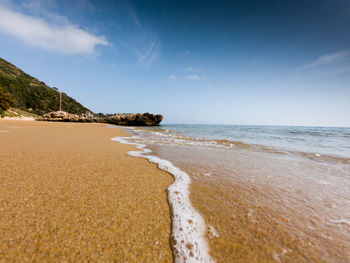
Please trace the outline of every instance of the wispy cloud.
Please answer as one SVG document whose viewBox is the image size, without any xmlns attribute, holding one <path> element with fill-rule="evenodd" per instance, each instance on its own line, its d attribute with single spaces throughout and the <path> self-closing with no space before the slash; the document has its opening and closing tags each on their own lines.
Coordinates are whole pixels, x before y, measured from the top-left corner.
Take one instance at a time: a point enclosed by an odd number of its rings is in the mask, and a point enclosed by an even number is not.
<svg viewBox="0 0 350 263">
<path fill-rule="evenodd" d="M 29 12 L 32 15 L 39 15 L 50 21 L 61 22 L 59 21 L 69 22 L 67 18 L 56 13 L 50 10 L 57 10 L 61 1 L 53 0 L 22 0 L 20 5 L 11 5 L 15 8 L 17 7 L 22 8 Z M 77 0 L 73 1 L 70 1 L 69 5 L 71 10 L 77 10 L 80 12 L 75 13 L 75 17 L 85 15 L 89 12 L 94 12 L 97 10 L 94 4 L 91 0 Z M 85 12 L 81 12 L 82 9 Z"/>
<path fill-rule="evenodd" d="M 192 67 L 188 67 L 187 66 L 186 71 L 191 72 L 197 72 L 195 73 L 201 72 L 201 69 Z"/>
<path fill-rule="evenodd" d="M 338 70 L 339 73 L 350 72 L 350 66 L 346 66 L 348 67 L 343 67 Z"/>
<path fill-rule="evenodd" d="M 159 55 L 160 45 L 158 40 L 155 40 L 150 43 L 150 44 L 143 53 L 138 50 L 134 50 L 137 55 L 140 62 L 147 68 L 151 66 L 153 62 L 157 59 L 158 55 Z"/>
<path fill-rule="evenodd" d="M 187 79 L 192 80 L 197 80 L 202 79 L 200 78 L 202 77 L 197 74 L 189 74 L 188 76 L 187 74 Z"/>
<path fill-rule="evenodd" d="M 146 34 L 143 36 L 136 36 L 136 37 L 132 39 L 128 39 L 127 41 L 120 41 L 121 45 L 122 44 L 132 52 L 136 57 L 140 65 L 146 68 L 150 68 L 155 61 L 159 58 L 161 49 L 161 44 L 159 39 L 155 36 L 152 34 Z"/>
<path fill-rule="evenodd" d="M 170 74 L 170 79 L 174 80 L 175 79 L 192 80 L 201 80 L 207 77 L 205 76 L 207 75 L 201 74 L 202 70 L 200 68 L 190 67 L 192 66 L 188 67 L 187 67 L 182 70 L 182 74 L 178 75 L 172 74 L 171 76 Z"/>
<path fill-rule="evenodd" d="M 55 6 L 55 4 L 53 0 L 26 0 L 21 2 L 21 5 L 32 11 L 36 12 L 40 12 L 42 10 L 43 6 Z"/>
<path fill-rule="evenodd" d="M 197 80 L 200 80 L 205 78 L 205 75 L 194 74 L 180 75 L 179 75 L 172 74 L 168 77 L 173 80 L 178 79 Z"/>
<path fill-rule="evenodd" d="M 97 45 L 106 46 L 110 44 L 104 36 L 97 36 L 86 31 L 72 24 L 68 23 L 60 24 L 50 23 L 38 17 L 30 16 L 17 12 L 12 11 L 0 5 L 0 32 L 10 35 L 18 39 L 27 44 L 58 53 L 71 55 L 72 54 L 93 54 Z"/>
<path fill-rule="evenodd" d="M 131 19 L 136 26 L 139 30 L 143 31 L 143 28 L 141 23 L 140 22 L 139 18 L 136 13 L 134 9 L 130 3 L 128 2 L 130 1 L 125 1 L 124 3 L 127 11 Z"/>
<path fill-rule="evenodd" d="M 347 50 L 342 50 L 337 52 L 326 54 L 321 56 L 312 62 L 302 66 L 298 69 L 301 69 L 299 70 L 306 69 L 321 67 L 325 66 L 338 64 L 346 62 L 350 62 L 350 49 L 345 49 Z"/>
<path fill-rule="evenodd" d="M 140 19 L 137 13 L 131 3 L 127 0 L 122 4 L 125 10 L 128 18 L 128 25 L 131 25 L 131 30 L 128 31 L 123 40 L 120 41 L 124 46 L 131 50 L 131 51 L 137 58 L 140 65 L 146 68 L 150 68 L 155 61 L 159 58 L 161 49 L 161 43 L 160 38 L 158 33 L 156 32 Z"/>
</svg>

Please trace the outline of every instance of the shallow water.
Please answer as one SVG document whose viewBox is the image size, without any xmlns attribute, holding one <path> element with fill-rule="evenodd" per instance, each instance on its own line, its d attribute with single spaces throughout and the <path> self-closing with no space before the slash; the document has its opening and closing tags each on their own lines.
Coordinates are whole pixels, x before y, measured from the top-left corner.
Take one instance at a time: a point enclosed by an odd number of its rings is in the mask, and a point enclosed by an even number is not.
<svg viewBox="0 0 350 263">
<path fill-rule="evenodd" d="M 165 131 L 171 131 L 180 135 L 185 135 L 194 138 L 198 138 L 220 140 L 224 140 L 234 142 L 239 142 L 251 145 L 261 145 L 276 148 L 282 151 L 293 151 L 309 153 L 332 155 L 346 158 L 350 158 L 350 128 L 326 127 L 312 127 L 280 126 L 261 126 L 239 125 L 177 125 L 163 125 L 159 127 Z M 144 128 L 148 130 L 153 130 L 153 128 Z"/>
<path fill-rule="evenodd" d="M 151 154 L 170 161 L 191 177 L 190 200 L 195 209 L 202 215 L 206 224 L 206 236 L 208 240 L 211 255 L 218 262 L 350 262 L 350 256 L 350 142 L 349 129 L 341 128 L 296 127 L 225 126 L 199 125 L 169 125 L 154 129 L 126 129 L 151 150 Z"/>
</svg>

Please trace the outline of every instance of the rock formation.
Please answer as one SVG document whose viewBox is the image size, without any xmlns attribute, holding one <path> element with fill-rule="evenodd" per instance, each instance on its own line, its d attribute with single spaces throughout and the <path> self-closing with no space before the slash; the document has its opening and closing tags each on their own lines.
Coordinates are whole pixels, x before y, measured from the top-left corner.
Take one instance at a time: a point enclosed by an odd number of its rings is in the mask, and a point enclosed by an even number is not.
<svg viewBox="0 0 350 263">
<path fill-rule="evenodd" d="M 51 112 L 46 114 L 40 117 L 35 120 L 42 121 L 51 121 L 74 122 L 91 122 L 106 123 L 118 125 L 139 126 L 153 126 L 157 125 L 162 121 L 163 117 L 162 115 L 157 115 L 148 113 L 126 114 L 120 114 L 120 113 L 113 115 L 109 115 L 105 116 L 95 115 L 89 112 L 85 114 L 77 115 L 79 114 L 71 114 L 67 112 L 60 111 Z"/>
<path fill-rule="evenodd" d="M 163 117 L 162 115 L 156 115 L 148 113 L 138 113 L 136 114 L 118 114 L 110 116 L 106 118 L 107 122 L 108 123 L 120 125 L 143 126 L 153 126 L 157 125 L 162 121 Z"/>
</svg>

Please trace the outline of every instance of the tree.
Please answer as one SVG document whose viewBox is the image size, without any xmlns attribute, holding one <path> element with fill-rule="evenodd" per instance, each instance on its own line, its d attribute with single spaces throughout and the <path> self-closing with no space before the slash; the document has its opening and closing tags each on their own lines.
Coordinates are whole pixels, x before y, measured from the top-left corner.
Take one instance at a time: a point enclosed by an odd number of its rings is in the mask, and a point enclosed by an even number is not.
<svg viewBox="0 0 350 263">
<path fill-rule="evenodd" d="M 13 105 L 14 101 L 14 100 L 11 94 L 7 93 L 4 89 L 0 87 L 0 114 L 2 115 L 4 111 L 5 111 L 11 107 Z"/>
</svg>

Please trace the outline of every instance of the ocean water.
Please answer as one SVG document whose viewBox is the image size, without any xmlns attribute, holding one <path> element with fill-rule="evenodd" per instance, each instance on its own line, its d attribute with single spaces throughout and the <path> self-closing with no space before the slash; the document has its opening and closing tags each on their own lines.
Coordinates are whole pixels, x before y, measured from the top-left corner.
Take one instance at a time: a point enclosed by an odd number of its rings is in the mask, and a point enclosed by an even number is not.
<svg viewBox="0 0 350 263">
<path fill-rule="evenodd" d="M 162 130 L 174 132 L 180 135 L 188 136 L 194 138 L 199 138 L 217 140 L 225 140 L 235 142 L 240 142 L 252 145 L 260 145 L 274 148 L 283 151 L 296 151 L 308 153 L 331 155 L 350 159 L 350 128 L 326 127 L 311 127 L 289 126 L 260 126 L 238 125 L 161 125 Z M 147 129 L 152 131 L 152 128 Z"/>
<path fill-rule="evenodd" d="M 134 143 L 141 151 L 132 151 L 130 155 L 146 158 L 174 176 L 175 182 L 168 190 L 168 197 L 173 215 L 173 246 L 176 262 L 209 262 L 213 260 L 219 262 L 350 262 L 350 128 L 265 126 L 207 125 L 163 125 L 158 127 L 140 128 L 123 128 L 132 136 L 127 138 L 114 138 L 123 143 Z"/>
</svg>

